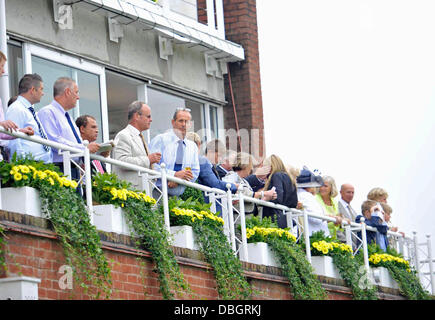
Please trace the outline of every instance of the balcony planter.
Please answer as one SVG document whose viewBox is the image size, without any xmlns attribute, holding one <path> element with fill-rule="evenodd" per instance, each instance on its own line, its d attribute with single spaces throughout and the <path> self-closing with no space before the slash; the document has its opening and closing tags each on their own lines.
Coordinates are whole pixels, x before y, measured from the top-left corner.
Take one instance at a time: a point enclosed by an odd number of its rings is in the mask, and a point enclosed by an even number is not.
<svg viewBox="0 0 435 320">
<path fill-rule="evenodd" d="M 311 264 L 314 270 L 314 273 L 317 275 L 328 277 L 330 278 L 341 279 L 341 277 L 338 270 L 334 264 L 333 262 L 333 258 L 329 256 L 312 256 L 311 259 Z"/>
<path fill-rule="evenodd" d="M 374 284 L 380 286 L 396 289 L 400 289 L 397 283 L 391 276 L 388 269 L 384 267 L 378 267 L 376 268 L 370 268 L 372 273 L 372 276 L 374 280 Z"/>
<path fill-rule="evenodd" d="M 7 211 L 34 216 L 35 217 L 43 217 L 41 210 L 41 204 L 38 190 L 34 188 L 25 186 L 17 188 L 13 187 L 3 188 L 1 189 L 2 209 Z"/>
<path fill-rule="evenodd" d="M 276 267 L 280 267 L 279 263 L 271 249 L 269 248 L 267 243 L 263 242 L 258 242 L 254 243 L 247 243 L 248 258 L 248 262 L 256 264 Z"/>
<path fill-rule="evenodd" d="M 93 216 L 93 223 L 97 229 L 102 231 L 128 235 L 130 234 L 124 215 L 124 213 L 121 207 L 116 207 L 110 204 L 105 205 L 94 205 L 93 207 L 94 211 Z"/>
<path fill-rule="evenodd" d="M 22 276 L 23 277 L 14 277 L 4 278 L 0 279 L 0 300 L 38 300 L 38 284 L 42 281 L 37 278 L 26 277 Z"/>
<path fill-rule="evenodd" d="M 198 244 L 196 243 L 195 239 L 195 235 L 191 226 L 184 225 L 182 226 L 176 226 L 170 227 L 171 235 L 173 236 L 173 240 L 172 245 L 176 247 L 186 248 L 192 250 L 199 250 Z"/>
</svg>

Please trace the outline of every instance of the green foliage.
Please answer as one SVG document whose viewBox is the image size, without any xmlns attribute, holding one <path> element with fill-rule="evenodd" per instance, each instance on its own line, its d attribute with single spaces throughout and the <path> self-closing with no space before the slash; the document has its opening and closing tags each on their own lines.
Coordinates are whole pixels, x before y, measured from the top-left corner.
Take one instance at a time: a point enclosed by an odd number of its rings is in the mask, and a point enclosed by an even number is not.
<svg viewBox="0 0 435 320">
<path fill-rule="evenodd" d="M 102 292 L 107 299 L 111 294 L 111 275 L 109 266 L 102 250 L 99 235 L 95 227 L 91 224 L 87 209 L 82 199 L 75 191 L 76 183 L 63 176 L 56 167 L 29 159 L 22 159 L 9 163 L 1 162 L 0 167 L 0 174 L 5 185 L 15 187 L 30 186 L 39 190 L 41 202 L 41 209 L 51 222 L 62 243 L 67 264 L 71 266 L 74 272 L 74 277 L 87 294 L 92 284 L 96 289 L 94 298 L 99 298 Z"/>
<path fill-rule="evenodd" d="M 5 248 L 7 243 L 4 237 L 5 237 L 4 230 L 0 224 L 0 273 L 1 275 L 3 271 L 7 271 L 7 267 L 5 259 L 6 251 L 6 249 Z"/>
<path fill-rule="evenodd" d="M 325 235 L 323 231 L 319 231 L 312 234 L 310 237 L 311 252 L 313 256 L 320 256 L 324 255 L 331 256 L 334 264 L 337 268 L 342 278 L 351 289 L 355 300 L 376 300 L 377 298 L 375 287 L 368 283 L 369 279 L 366 271 L 361 260 L 354 259 L 351 247 L 336 241 L 331 237 Z"/>
<path fill-rule="evenodd" d="M 223 231 L 222 224 L 223 220 L 210 211 L 210 204 L 204 204 L 197 200 L 190 198 L 184 200 L 173 197 L 169 199 L 169 205 L 171 225 L 175 226 L 180 225 L 187 225 L 192 227 L 199 245 L 200 249 L 208 262 L 212 265 L 218 289 L 219 296 L 223 299 L 247 299 L 252 295 L 252 290 L 244 275 L 241 263 L 230 246 L 226 237 Z M 179 214 L 174 214 L 174 208 L 177 213 Z M 163 212 L 163 207 L 160 211 Z"/>
<path fill-rule="evenodd" d="M 400 291 L 409 299 L 414 300 L 426 300 L 431 299 L 429 294 L 422 286 L 415 270 L 409 267 L 409 262 L 404 259 L 402 255 L 392 248 L 387 248 L 387 252 L 384 252 L 377 244 L 368 244 L 369 262 L 374 267 L 383 267 L 387 268 L 392 278 L 398 283 Z"/>
<path fill-rule="evenodd" d="M 254 229 L 254 227 L 265 228 L 273 228 L 277 231 L 269 230 L 261 230 L 261 232 L 256 233 L 249 238 L 249 242 L 253 242 L 259 240 L 268 244 L 278 259 L 281 267 L 289 281 L 292 293 L 295 299 L 314 300 L 319 300 L 326 299 L 327 295 L 313 271 L 312 267 L 306 258 L 304 251 L 294 242 L 287 237 L 278 235 L 284 230 L 278 228 L 276 224 L 272 222 L 270 218 L 261 219 L 254 217 L 246 220 L 246 225 L 248 229 Z"/>
<path fill-rule="evenodd" d="M 187 186 L 181 196 L 179 196 L 180 199 L 185 200 L 191 199 L 195 200 L 200 203 L 203 204 L 205 203 L 204 198 L 203 192 L 200 190 Z"/>
<path fill-rule="evenodd" d="M 130 184 L 124 181 L 120 181 L 115 175 L 106 173 L 96 175 L 94 180 L 93 197 L 101 204 L 110 204 L 123 207 L 129 228 L 138 238 L 135 243 L 138 248 L 144 248 L 150 251 L 155 265 L 154 271 L 158 276 L 160 287 L 160 291 L 164 299 L 173 299 L 175 296 L 174 291 L 180 294 L 184 291 L 189 289 L 180 270 L 171 246 L 169 241 L 170 235 L 164 223 L 164 217 L 153 207 L 155 200 L 141 192 L 130 188 Z"/>
</svg>

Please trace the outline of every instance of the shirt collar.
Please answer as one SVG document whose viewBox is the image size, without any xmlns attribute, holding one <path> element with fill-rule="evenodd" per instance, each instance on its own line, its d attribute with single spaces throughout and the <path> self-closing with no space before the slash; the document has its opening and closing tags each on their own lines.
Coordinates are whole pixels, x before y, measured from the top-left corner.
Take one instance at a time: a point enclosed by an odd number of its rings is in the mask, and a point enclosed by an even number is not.
<svg viewBox="0 0 435 320">
<path fill-rule="evenodd" d="M 139 135 L 141 132 L 135 127 L 130 124 L 127 125 L 130 129 L 131 130 L 137 135 Z"/>
<path fill-rule="evenodd" d="M 65 114 L 68 111 L 64 111 L 66 110 L 55 100 L 54 99 L 51 103 L 51 105 L 60 111 Z"/>
<path fill-rule="evenodd" d="M 17 100 L 21 102 L 26 108 L 28 108 L 32 107 L 32 105 L 27 99 L 20 95 L 17 98 Z"/>
<path fill-rule="evenodd" d="M 174 129 L 173 128 L 170 132 L 172 133 L 174 141 L 175 140 L 178 144 L 178 141 L 181 141 L 179 140 L 183 141 L 183 144 L 186 145 L 186 140 L 187 142 L 186 136 L 184 139 L 180 139 L 175 133 Z"/>
</svg>

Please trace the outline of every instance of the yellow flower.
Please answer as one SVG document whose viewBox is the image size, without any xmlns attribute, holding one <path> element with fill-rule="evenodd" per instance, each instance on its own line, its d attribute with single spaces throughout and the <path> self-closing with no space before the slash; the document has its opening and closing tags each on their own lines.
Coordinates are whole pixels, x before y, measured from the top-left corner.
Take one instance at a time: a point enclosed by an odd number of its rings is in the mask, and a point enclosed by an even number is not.
<svg viewBox="0 0 435 320">
<path fill-rule="evenodd" d="M 22 180 L 22 174 L 18 172 L 17 171 L 14 175 L 14 180 L 18 181 Z"/>
</svg>

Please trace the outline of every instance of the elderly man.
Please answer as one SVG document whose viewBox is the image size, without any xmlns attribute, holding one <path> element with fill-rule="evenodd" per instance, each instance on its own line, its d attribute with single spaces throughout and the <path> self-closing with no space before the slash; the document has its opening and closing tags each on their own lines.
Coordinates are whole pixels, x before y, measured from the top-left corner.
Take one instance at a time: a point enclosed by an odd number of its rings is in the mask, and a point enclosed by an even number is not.
<svg viewBox="0 0 435 320">
<path fill-rule="evenodd" d="M 115 146 L 112 151 L 112 156 L 114 159 L 122 161 L 147 168 L 152 168 L 153 164 L 160 162 L 161 155 L 158 152 L 150 153 L 146 142 L 142 132 L 150 128 L 152 120 L 150 107 L 141 101 L 134 101 L 128 107 L 128 123 L 127 127 L 120 131 L 116 136 L 114 140 Z M 112 170 L 121 180 L 125 180 L 131 183 L 136 189 L 142 189 L 146 186 L 142 186 L 142 181 L 137 171 L 122 168 L 118 166 L 114 165 Z"/>
<path fill-rule="evenodd" d="M 39 103 L 44 93 L 44 87 L 42 79 L 38 74 L 25 74 L 19 83 L 18 94 L 17 100 L 11 104 L 6 113 L 6 119 L 12 121 L 20 128 L 30 127 L 34 134 L 40 138 L 47 139 L 47 136 L 43 126 L 33 107 L 34 103 Z M 22 139 L 16 139 L 9 142 L 10 158 L 16 153 L 18 157 L 26 157 L 26 155 L 31 155 L 34 160 L 41 161 L 48 163 L 52 162 L 52 153 L 51 148 L 45 145 Z"/>
<path fill-rule="evenodd" d="M 338 202 L 338 206 L 339 214 L 343 217 L 348 219 L 351 221 L 355 221 L 355 219 L 357 215 L 355 211 L 351 206 L 350 204 L 353 199 L 354 195 L 354 187 L 350 184 L 343 184 L 341 187 L 340 192 L 341 198 Z"/>
<path fill-rule="evenodd" d="M 78 129 L 68 112 L 76 107 L 79 96 L 79 90 L 77 84 L 72 78 L 62 77 L 56 80 L 53 86 L 53 93 L 54 99 L 50 104 L 44 107 L 38 112 L 38 116 L 41 120 L 42 125 L 46 131 L 48 139 L 72 147 L 83 150 L 85 148 L 80 137 Z M 53 163 L 63 170 L 63 156 L 60 150 L 53 150 Z M 87 147 L 91 153 L 97 152 L 100 146 L 95 142 L 90 142 Z M 71 171 L 72 179 L 79 179 L 79 173 L 78 169 L 74 167 Z M 74 160 L 79 161 L 79 159 Z"/>
<path fill-rule="evenodd" d="M 198 149 L 196 145 L 193 141 L 186 139 L 187 130 L 190 126 L 191 122 L 191 116 L 190 109 L 186 108 L 178 108 L 175 112 L 172 121 L 172 130 L 169 130 L 165 133 L 158 135 L 151 140 L 150 149 L 154 152 L 159 152 L 162 156 L 161 160 L 156 166 L 156 170 L 160 170 L 160 164 L 165 163 L 168 175 L 174 176 L 181 179 L 194 182 L 198 177 L 200 171 L 198 153 Z M 171 181 L 168 184 L 168 194 L 171 196 L 178 196 L 184 193 L 185 185 L 178 185 Z M 159 179 L 156 186 L 161 187 L 161 182 Z"/>
</svg>

